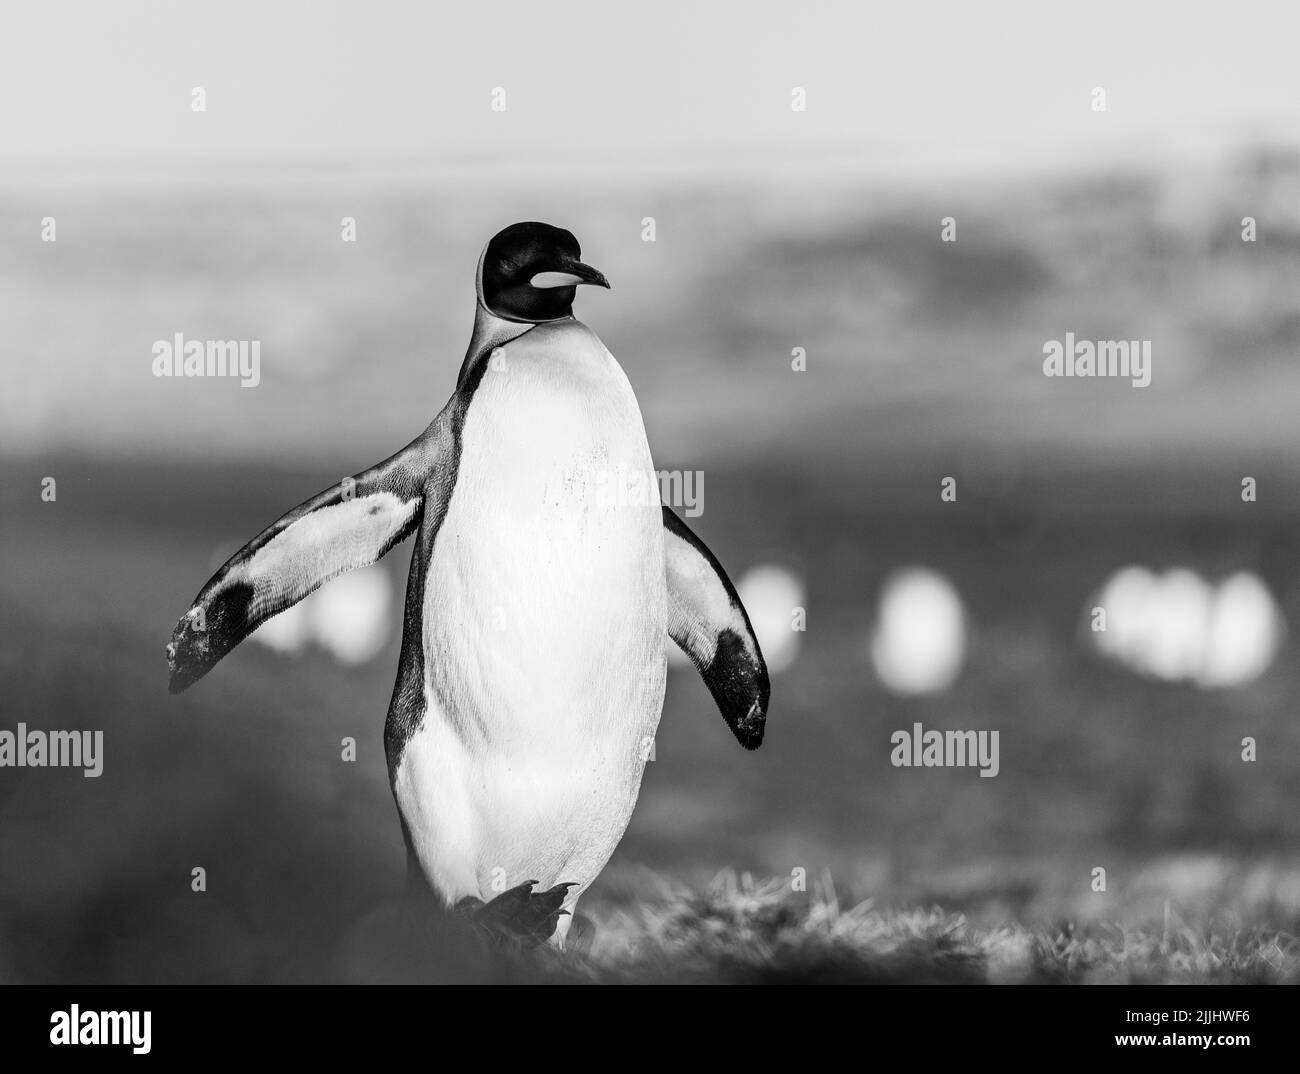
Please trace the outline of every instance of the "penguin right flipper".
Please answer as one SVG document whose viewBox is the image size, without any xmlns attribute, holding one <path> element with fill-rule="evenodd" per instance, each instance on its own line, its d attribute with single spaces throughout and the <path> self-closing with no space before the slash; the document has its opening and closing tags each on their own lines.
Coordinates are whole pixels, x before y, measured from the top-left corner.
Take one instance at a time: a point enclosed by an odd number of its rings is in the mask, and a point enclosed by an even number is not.
<svg viewBox="0 0 1300 1074">
<path fill-rule="evenodd" d="M 673 510 L 663 506 L 669 634 L 695 664 L 736 739 L 747 749 L 755 749 L 762 743 L 770 696 L 770 681 L 760 646 L 739 596 L 721 564 Z"/>
<path fill-rule="evenodd" d="M 179 693 L 208 673 L 222 658 L 266 620 L 294 604 L 339 574 L 374 563 L 421 523 L 425 490 L 444 455 L 448 436 L 443 414 L 422 435 L 385 461 L 316 495 L 283 516 L 232 556 L 205 585 L 175 628 L 167 652 L 170 674 L 169 692 Z"/>
</svg>

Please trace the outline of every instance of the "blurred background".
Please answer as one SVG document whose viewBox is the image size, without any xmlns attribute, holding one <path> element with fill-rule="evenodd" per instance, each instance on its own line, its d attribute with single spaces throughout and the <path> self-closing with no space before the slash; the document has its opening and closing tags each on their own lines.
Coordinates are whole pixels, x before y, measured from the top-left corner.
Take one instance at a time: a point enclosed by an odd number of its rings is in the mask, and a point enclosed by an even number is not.
<svg viewBox="0 0 1300 1074">
<path fill-rule="evenodd" d="M 739 751 L 693 669 L 674 666 L 655 754 L 626 840 L 582 907 L 598 919 L 663 876 L 695 880 L 727 867 L 784 876 L 799 868 L 882 903 L 933 900 L 987 919 L 1141 918 L 1175 904 L 1293 929 L 1300 918 L 1297 529 L 1300 525 L 1300 152 L 1294 6 L 1246 2 L 1217 14 L 1160 5 L 933 4 L 499 5 L 451 12 L 398 3 L 166 5 L 77 2 L 6 12 L 0 30 L 0 728 L 103 729 L 105 773 L 0 768 L 0 979 L 12 981 L 278 981 L 349 977 L 358 924 L 401 891 L 406 863 L 383 760 L 382 726 L 395 672 L 409 543 L 276 619 L 187 695 L 168 697 L 163 644 L 193 595 L 224 558 L 292 505 L 389 454 L 421 431 L 450 395 L 473 321 L 473 269 L 484 241 L 508 222 L 538 218 L 572 229 L 614 290 L 580 296 L 578 313 L 619 357 L 639 397 L 658 468 L 704 472 L 704 514 L 691 523 L 739 583 L 775 673 L 768 741 L 756 755 Z M 1080 339 L 1151 339 L 1152 385 L 1043 377 L 1043 344 L 1069 331 Z M 914 725 L 1000 731 L 1000 773 L 891 767 L 891 733 Z M 151 346 L 180 333 L 188 338 L 261 340 L 261 384 L 153 377 Z M 207 869 L 208 893 L 190 894 L 193 866 Z M 343 736 L 357 739 L 357 763 L 339 760 Z M 942 478 L 957 478 L 957 502 L 940 502 Z"/>
</svg>

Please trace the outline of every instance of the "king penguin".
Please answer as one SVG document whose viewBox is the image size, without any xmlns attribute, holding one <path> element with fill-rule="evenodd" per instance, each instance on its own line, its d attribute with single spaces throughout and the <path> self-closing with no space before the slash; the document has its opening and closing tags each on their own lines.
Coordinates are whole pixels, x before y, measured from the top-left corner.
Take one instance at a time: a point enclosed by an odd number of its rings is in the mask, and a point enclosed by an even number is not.
<svg viewBox="0 0 1300 1074">
<path fill-rule="evenodd" d="M 245 545 L 203 586 L 166 646 L 173 694 L 192 685 L 263 622 L 340 574 L 372 563 L 413 534 L 399 667 L 383 733 L 387 764 L 414 885 L 497 935 L 563 944 L 575 904 L 605 866 L 629 823 L 662 710 L 669 638 L 690 656 L 738 743 L 752 751 L 763 739 L 770 692 L 767 669 L 745 609 L 719 561 L 658 494 L 643 418 L 626 374 L 595 333 L 572 315 L 578 286 L 610 287 L 604 274 L 584 263 L 574 234 L 550 225 L 530 221 L 505 228 L 487 243 L 477 264 L 475 324 L 454 393 L 426 430 L 398 453 L 297 506 Z"/>
</svg>

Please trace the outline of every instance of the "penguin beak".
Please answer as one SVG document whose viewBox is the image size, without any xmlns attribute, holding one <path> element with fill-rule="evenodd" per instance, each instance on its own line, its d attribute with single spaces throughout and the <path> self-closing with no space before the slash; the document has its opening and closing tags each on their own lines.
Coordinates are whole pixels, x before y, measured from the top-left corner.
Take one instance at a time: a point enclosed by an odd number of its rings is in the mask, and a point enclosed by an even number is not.
<svg viewBox="0 0 1300 1074">
<path fill-rule="evenodd" d="M 531 287 L 545 289 L 591 284 L 609 289 L 611 285 L 602 272 L 573 258 L 565 258 L 556 269 L 535 274 L 530 281 Z"/>
</svg>

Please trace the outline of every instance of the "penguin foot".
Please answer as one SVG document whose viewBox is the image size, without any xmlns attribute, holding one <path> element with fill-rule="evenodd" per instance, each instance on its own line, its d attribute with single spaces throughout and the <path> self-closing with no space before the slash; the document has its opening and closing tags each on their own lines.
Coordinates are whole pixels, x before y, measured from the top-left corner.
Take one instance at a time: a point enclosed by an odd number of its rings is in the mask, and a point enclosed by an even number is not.
<svg viewBox="0 0 1300 1074">
<path fill-rule="evenodd" d="M 486 903 L 474 897 L 466 897 L 456 904 L 453 913 L 476 929 L 496 940 L 533 948 L 546 942 L 554 933 L 560 917 L 569 913 L 561 907 L 574 882 L 561 883 L 546 891 L 534 892 L 537 881 L 527 881 L 498 895 Z"/>
</svg>

